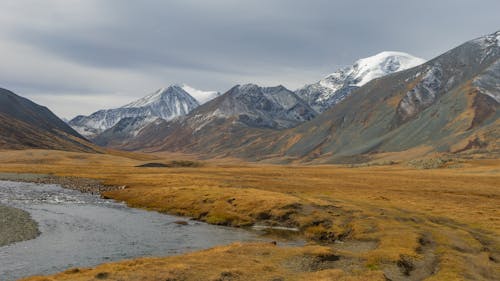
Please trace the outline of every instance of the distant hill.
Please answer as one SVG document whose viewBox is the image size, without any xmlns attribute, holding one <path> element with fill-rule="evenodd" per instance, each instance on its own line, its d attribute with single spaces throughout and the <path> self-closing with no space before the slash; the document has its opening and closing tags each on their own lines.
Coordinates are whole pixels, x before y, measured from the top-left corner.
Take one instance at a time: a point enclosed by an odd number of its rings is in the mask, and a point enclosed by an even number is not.
<svg viewBox="0 0 500 281">
<path fill-rule="evenodd" d="M 95 151 L 95 147 L 79 134 L 45 107 L 37 104 L 25 98 L 19 96 L 8 90 L 0 88 L 0 149 L 16 149 L 35 148 L 52 149 L 74 151 Z"/>
</svg>

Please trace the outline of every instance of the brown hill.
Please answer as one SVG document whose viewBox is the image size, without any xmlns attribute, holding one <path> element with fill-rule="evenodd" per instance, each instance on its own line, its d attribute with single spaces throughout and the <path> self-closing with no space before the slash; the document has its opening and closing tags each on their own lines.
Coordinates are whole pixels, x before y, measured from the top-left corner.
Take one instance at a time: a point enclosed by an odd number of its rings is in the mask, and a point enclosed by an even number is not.
<svg viewBox="0 0 500 281">
<path fill-rule="evenodd" d="M 74 151 L 86 151 L 91 152 L 96 151 L 97 148 L 80 135 L 45 107 L 38 105 L 27 99 L 19 96 L 5 89 L 0 89 L 0 149 L 16 149 L 35 148 L 52 149 Z"/>
</svg>

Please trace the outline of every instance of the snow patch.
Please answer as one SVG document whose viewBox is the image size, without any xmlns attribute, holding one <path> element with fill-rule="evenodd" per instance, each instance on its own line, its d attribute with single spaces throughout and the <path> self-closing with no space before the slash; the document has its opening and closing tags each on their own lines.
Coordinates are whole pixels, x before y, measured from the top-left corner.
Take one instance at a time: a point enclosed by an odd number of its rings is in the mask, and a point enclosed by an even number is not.
<svg viewBox="0 0 500 281">
<path fill-rule="evenodd" d="M 410 55 L 402 52 L 385 51 L 370 57 L 358 60 L 353 66 L 354 80 L 359 82 L 355 83 L 359 88 L 374 79 L 384 76 L 388 74 L 407 69 L 423 64 L 425 60 Z"/>
<path fill-rule="evenodd" d="M 215 91 L 204 91 L 196 89 L 188 85 L 184 84 L 182 84 L 181 88 L 192 96 L 201 104 L 203 104 L 219 96 L 220 94 L 219 92 Z"/>
</svg>

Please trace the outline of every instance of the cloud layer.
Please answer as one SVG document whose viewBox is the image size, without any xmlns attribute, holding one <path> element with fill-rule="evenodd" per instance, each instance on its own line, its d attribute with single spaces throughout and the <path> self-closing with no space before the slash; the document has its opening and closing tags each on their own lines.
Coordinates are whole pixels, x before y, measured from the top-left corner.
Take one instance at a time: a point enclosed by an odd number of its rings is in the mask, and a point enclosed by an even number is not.
<svg viewBox="0 0 500 281">
<path fill-rule="evenodd" d="M 427 59 L 431 58 L 465 41 L 500 28 L 500 2 L 496 0 L 472 1 L 450 0 L 434 1 L 399 1 L 395 0 L 363 1 L 329 1 L 261 0 L 243 1 L 221 0 L 146 0 L 142 1 L 110 0 L 5 0 L 0 3 L 0 67 L 1 86 L 44 104 L 62 116 L 69 117 L 109 106 L 118 106 L 172 83 L 185 83 L 204 90 L 225 91 L 235 84 L 252 82 L 264 85 L 282 84 L 292 89 L 316 80 L 357 59 L 386 50 L 404 51 Z"/>
</svg>

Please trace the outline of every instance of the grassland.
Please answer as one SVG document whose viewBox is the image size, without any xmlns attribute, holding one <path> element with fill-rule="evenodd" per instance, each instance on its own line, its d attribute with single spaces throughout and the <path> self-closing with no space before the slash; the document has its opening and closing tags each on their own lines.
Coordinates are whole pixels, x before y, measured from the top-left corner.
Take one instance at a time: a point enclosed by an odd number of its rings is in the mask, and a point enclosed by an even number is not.
<svg viewBox="0 0 500 281">
<path fill-rule="evenodd" d="M 193 160 L 179 155 L 139 155 L 123 153 L 93 154 L 35 150 L 0 152 L 0 172 L 37 173 L 90 178 L 102 180 L 105 184 L 127 186 L 123 189 L 106 192 L 103 196 L 127 202 L 130 206 L 192 217 L 209 223 L 234 226 L 263 225 L 296 227 L 309 244 L 303 247 L 280 247 L 268 243 L 252 244 L 234 244 L 176 257 L 142 259 L 102 265 L 92 269 L 74 269 L 51 277 L 36 277 L 31 280 L 90 280 L 97 279 L 120 280 L 387 280 L 495 280 L 500 274 L 500 160 L 472 160 L 460 163 L 448 162 L 440 169 L 419 169 L 404 164 L 360 167 L 326 166 L 282 166 L 247 164 L 234 161 L 207 161 L 188 167 L 182 166 L 141 168 L 137 166 L 150 162 L 170 163 L 174 160 Z"/>
</svg>

